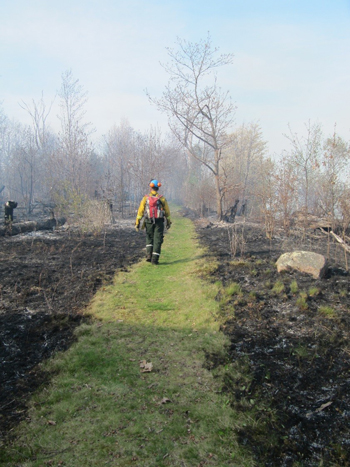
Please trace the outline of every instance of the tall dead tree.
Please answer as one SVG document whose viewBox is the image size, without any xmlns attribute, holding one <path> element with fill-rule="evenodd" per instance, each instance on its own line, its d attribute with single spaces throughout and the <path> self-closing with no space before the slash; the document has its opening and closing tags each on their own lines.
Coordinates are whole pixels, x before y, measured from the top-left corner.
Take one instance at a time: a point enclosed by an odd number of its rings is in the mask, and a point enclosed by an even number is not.
<svg viewBox="0 0 350 467">
<path fill-rule="evenodd" d="M 155 104 L 157 108 L 168 116 L 169 125 L 173 133 L 185 147 L 190 155 L 196 159 L 211 172 L 215 180 L 217 213 L 218 219 L 222 218 L 222 205 L 224 193 L 220 171 L 220 163 L 222 156 L 222 150 L 228 143 L 227 133 L 232 123 L 235 107 L 231 100 L 228 92 L 222 92 L 217 83 L 216 69 L 224 65 L 232 63 L 233 55 L 229 54 L 217 55 L 218 49 L 212 47 L 210 36 L 196 44 L 178 38 L 176 51 L 168 47 L 168 54 L 171 60 L 168 64 L 162 65 L 170 77 L 168 84 L 161 98 L 154 98 L 149 96 L 151 103 Z"/>
<path fill-rule="evenodd" d="M 38 102 L 33 99 L 31 104 L 28 104 L 23 101 L 19 106 L 28 113 L 33 124 L 24 132 L 25 136 L 26 144 L 20 148 L 16 155 L 19 159 L 19 169 L 24 171 L 28 180 L 27 184 L 29 187 L 27 198 L 27 210 L 29 215 L 32 212 L 34 200 L 34 196 L 47 196 L 50 185 L 46 175 L 46 170 L 49 159 L 51 156 L 54 148 L 55 138 L 48 127 L 47 122 L 53 102 L 47 108 L 43 94 Z"/>
<path fill-rule="evenodd" d="M 320 159 L 322 135 L 322 130 L 320 124 L 313 124 L 309 121 L 306 125 L 306 136 L 299 137 L 297 133 L 293 133 L 289 126 L 290 135 L 285 135 L 292 145 L 292 149 L 290 155 L 290 159 L 297 169 L 299 181 L 300 199 L 302 206 L 302 210 L 306 219 L 310 209 L 311 198 L 315 199 L 315 188 L 316 176 L 320 163 Z"/>
</svg>

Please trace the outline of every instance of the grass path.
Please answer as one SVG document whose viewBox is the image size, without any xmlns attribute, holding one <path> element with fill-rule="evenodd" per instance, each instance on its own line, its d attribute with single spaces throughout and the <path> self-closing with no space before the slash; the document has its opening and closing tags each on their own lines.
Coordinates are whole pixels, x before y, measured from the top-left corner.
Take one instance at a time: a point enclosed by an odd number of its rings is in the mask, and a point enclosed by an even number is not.
<svg viewBox="0 0 350 467">
<path fill-rule="evenodd" d="M 251 456 L 237 445 L 235 430 L 247 422 L 248 415 L 237 414 L 231 408 L 226 396 L 221 391 L 223 378 L 231 365 L 222 366 L 210 371 L 205 368 L 207 355 L 225 355 L 226 341 L 216 320 L 218 305 L 214 299 L 218 286 L 199 279 L 199 273 L 210 272 L 211 265 L 203 262 L 203 252 L 196 242 L 192 222 L 175 214 L 172 228 L 166 236 L 160 265 L 154 267 L 145 261 L 133 266 L 129 272 L 117 274 L 113 285 L 102 288 L 92 301 L 89 312 L 95 317 L 92 323 L 80 326 L 77 331 L 78 341 L 67 352 L 59 354 L 44 366 L 54 374 L 49 387 L 36 394 L 32 401 L 28 420 L 18 428 L 18 437 L 14 444 L 0 451 L 0 465 L 7 466 L 36 467 L 49 465 L 74 467 L 101 466 L 241 466 L 254 466 Z"/>
</svg>

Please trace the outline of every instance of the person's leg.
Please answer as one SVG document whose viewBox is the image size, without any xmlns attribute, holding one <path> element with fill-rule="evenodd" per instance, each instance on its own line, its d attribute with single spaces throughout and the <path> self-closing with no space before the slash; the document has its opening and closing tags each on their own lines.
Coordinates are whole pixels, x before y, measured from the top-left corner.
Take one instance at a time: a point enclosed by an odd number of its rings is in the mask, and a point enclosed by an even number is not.
<svg viewBox="0 0 350 467">
<path fill-rule="evenodd" d="M 152 264 L 158 264 L 160 255 L 161 253 L 161 246 L 163 242 L 164 236 L 164 220 L 162 219 L 157 219 L 154 225 L 154 236 L 153 247 L 152 260 Z"/>
<path fill-rule="evenodd" d="M 153 249 L 154 235 L 154 226 L 152 222 L 147 222 L 147 220 L 145 224 L 146 230 L 146 261 L 147 261 L 151 262 L 152 258 Z"/>
</svg>

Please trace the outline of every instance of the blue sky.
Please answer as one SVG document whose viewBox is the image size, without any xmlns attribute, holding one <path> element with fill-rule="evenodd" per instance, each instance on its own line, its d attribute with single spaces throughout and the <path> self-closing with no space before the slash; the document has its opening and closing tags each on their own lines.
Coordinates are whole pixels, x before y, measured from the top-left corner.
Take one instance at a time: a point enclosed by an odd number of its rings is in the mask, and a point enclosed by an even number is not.
<svg viewBox="0 0 350 467">
<path fill-rule="evenodd" d="M 288 132 L 288 124 L 301 135 L 308 120 L 322 124 L 326 135 L 332 133 L 335 122 L 339 135 L 350 141 L 350 0 L 219 0 L 213 1 L 181 0 L 53 0 L 0 0 L 0 101 L 8 117 L 27 123 L 28 117 L 18 104 L 22 101 L 29 103 L 40 98 L 42 91 L 48 104 L 60 88 L 62 73 L 69 69 L 88 93 L 87 117 L 96 129 L 96 136 L 106 133 L 123 118 L 127 118 L 135 129 L 143 131 L 152 125 L 166 128 L 165 117 L 149 104 L 145 91 L 146 87 L 154 96 L 160 96 L 168 78 L 159 63 L 167 60 L 166 47 L 173 47 L 177 37 L 196 42 L 211 34 L 213 45 L 219 47 L 221 53 L 234 53 L 234 63 L 221 69 L 218 77 L 220 86 L 229 91 L 237 106 L 236 124 L 259 122 L 271 153 L 278 153 L 289 145 L 283 134 Z M 52 127 L 58 130 L 57 97 L 49 119 Z"/>
</svg>

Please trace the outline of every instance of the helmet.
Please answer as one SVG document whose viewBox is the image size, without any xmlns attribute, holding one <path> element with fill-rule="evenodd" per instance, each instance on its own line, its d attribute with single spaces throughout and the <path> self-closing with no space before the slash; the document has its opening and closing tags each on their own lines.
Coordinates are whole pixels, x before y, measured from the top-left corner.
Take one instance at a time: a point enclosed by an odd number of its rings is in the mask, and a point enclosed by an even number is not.
<svg viewBox="0 0 350 467">
<path fill-rule="evenodd" d="M 149 184 L 150 187 L 153 188 L 158 188 L 162 185 L 161 184 L 158 180 L 152 179 Z"/>
</svg>

